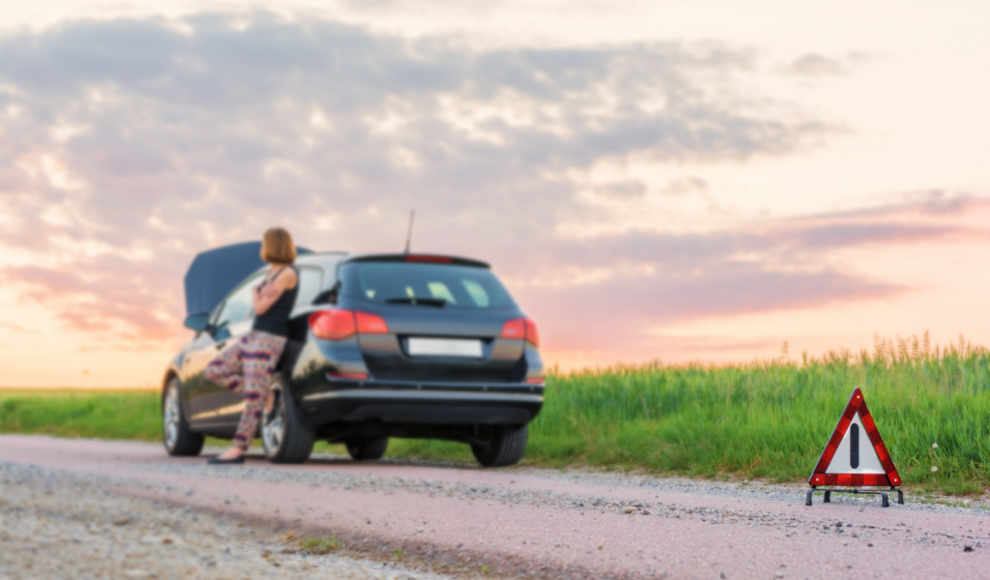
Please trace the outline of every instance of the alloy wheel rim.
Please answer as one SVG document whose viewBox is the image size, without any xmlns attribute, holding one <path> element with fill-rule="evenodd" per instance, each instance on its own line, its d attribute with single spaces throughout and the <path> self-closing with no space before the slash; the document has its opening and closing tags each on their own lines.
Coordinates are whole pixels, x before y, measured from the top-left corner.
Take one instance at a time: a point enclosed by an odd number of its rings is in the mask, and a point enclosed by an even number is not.
<svg viewBox="0 0 990 580">
<path fill-rule="evenodd" d="M 171 449 L 177 441 L 179 428 L 179 404 L 177 391 L 174 386 L 169 388 L 166 400 L 164 419 L 164 427 L 165 443 L 167 447 Z"/>
<path fill-rule="evenodd" d="M 265 450 L 267 455 L 271 455 L 277 452 L 284 435 L 284 420 L 285 408 L 282 399 L 284 397 L 278 397 L 276 403 L 276 407 L 273 418 L 269 421 L 266 413 L 263 423 L 262 430 L 262 437 Z"/>
</svg>

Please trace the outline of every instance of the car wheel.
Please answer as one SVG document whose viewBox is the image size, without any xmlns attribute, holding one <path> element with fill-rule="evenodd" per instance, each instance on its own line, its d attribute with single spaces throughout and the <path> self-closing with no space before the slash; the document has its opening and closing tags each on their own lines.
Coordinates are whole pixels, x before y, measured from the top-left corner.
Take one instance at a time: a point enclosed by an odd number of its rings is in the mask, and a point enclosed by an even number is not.
<svg viewBox="0 0 990 580">
<path fill-rule="evenodd" d="M 389 441 L 389 437 L 382 437 L 380 438 L 353 438 L 345 440 L 345 446 L 351 458 L 355 460 L 377 460 L 383 457 L 387 449 Z"/>
<path fill-rule="evenodd" d="M 276 394 L 275 405 L 272 414 L 263 414 L 262 427 L 262 439 L 265 455 L 272 463 L 302 463 L 308 460 L 312 452 L 315 438 L 314 430 L 305 426 L 300 419 L 300 411 L 287 388 L 285 378 L 278 373 L 272 378 L 271 388 Z"/>
<path fill-rule="evenodd" d="M 497 426 L 493 428 L 492 438 L 488 444 L 472 444 L 471 449 L 477 461 L 484 467 L 502 467 L 512 465 L 520 461 L 524 455 L 528 437 L 528 424 L 519 427 L 507 426 Z"/>
<path fill-rule="evenodd" d="M 201 434 L 191 431 L 183 412 L 180 393 L 180 383 L 176 377 L 169 381 L 162 399 L 163 441 L 165 448 L 169 455 L 176 456 L 197 456 L 203 448 L 205 437 Z"/>
</svg>

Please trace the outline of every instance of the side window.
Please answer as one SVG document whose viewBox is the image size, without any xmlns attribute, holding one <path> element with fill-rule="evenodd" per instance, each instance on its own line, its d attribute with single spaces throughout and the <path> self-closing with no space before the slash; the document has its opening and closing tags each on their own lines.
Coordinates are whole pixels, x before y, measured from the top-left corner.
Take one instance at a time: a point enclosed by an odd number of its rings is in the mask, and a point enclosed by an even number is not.
<svg viewBox="0 0 990 580">
<path fill-rule="evenodd" d="M 259 283 L 261 277 L 254 277 L 227 297 L 217 318 L 213 325 L 219 329 L 245 320 L 253 315 L 252 292 L 253 288 Z"/>
<path fill-rule="evenodd" d="M 311 304 L 314 299 L 317 295 L 322 287 L 322 270 L 318 268 L 306 267 L 298 267 L 299 281 L 299 290 L 294 308 Z"/>
</svg>

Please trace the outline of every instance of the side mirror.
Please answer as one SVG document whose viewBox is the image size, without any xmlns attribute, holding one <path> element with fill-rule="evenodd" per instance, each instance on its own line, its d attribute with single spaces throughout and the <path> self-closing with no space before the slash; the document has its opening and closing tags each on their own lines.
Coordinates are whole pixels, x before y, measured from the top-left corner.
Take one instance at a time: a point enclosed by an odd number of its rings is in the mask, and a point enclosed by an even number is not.
<svg viewBox="0 0 990 580">
<path fill-rule="evenodd" d="M 193 313 L 187 316 L 184 321 L 184 326 L 197 332 L 201 332 L 207 329 L 209 324 L 208 325 L 209 314 L 204 312 L 200 312 L 196 313 Z"/>
</svg>

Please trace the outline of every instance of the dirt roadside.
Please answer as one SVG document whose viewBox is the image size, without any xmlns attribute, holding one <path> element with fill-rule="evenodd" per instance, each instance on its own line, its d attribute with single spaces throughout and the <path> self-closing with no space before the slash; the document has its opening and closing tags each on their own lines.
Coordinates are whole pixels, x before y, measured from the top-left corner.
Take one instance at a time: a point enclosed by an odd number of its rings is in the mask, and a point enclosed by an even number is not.
<svg viewBox="0 0 990 580">
<path fill-rule="evenodd" d="M 0 578 L 14 580 L 27 579 L 148 578 L 164 579 L 199 578 L 275 578 L 298 577 L 355 580 L 450 580 L 448 575 L 427 573 L 395 561 L 371 560 L 334 545 L 327 538 L 288 533 L 269 523 L 226 517 L 208 510 L 196 510 L 158 501 L 134 498 L 120 492 L 120 483 L 101 478 L 30 466 L 0 463 Z"/>
</svg>

